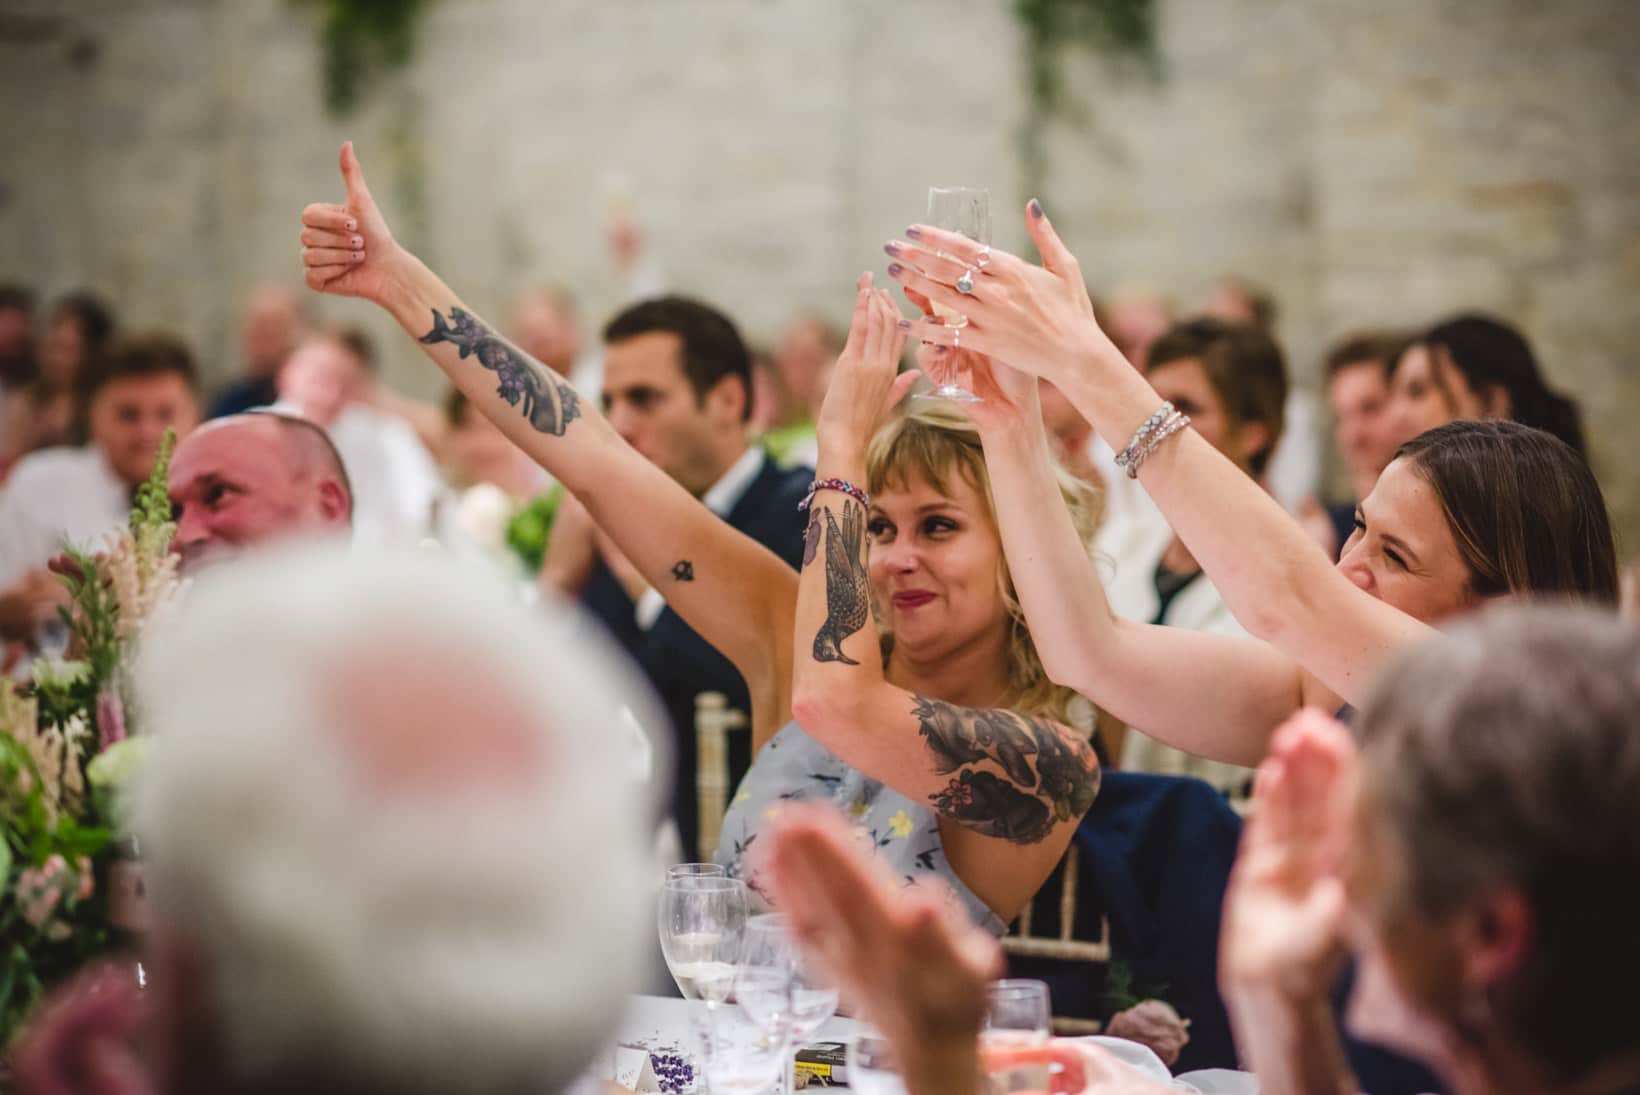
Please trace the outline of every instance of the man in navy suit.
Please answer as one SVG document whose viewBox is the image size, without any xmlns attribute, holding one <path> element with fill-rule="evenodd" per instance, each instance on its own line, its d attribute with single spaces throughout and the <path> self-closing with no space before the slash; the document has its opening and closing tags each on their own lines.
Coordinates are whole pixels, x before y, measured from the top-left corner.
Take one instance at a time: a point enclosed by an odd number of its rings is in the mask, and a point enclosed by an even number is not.
<svg viewBox="0 0 1640 1095">
<path fill-rule="evenodd" d="M 748 443 L 746 425 L 750 412 L 750 354 L 731 320 L 702 302 L 667 295 L 638 303 L 620 312 L 606 325 L 602 399 L 606 416 L 624 439 L 731 525 L 766 546 L 796 569 L 801 555 L 804 523 L 797 509 L 813 476 L 809 467 L 781 471 L 760 447 Z M 628 566 L 596 561 L 580 597 L 643 668 L 667 708 L 677 738 L 672 810 L 688 857 L 697 843 L 695 697 L 704 690 L 722 692 L 730 708 L 750 712 L 747 685 L 732 664 L 674 613 Z M 750 734 L 737 732 L 729 737 L 730 788 L 737 783 L 750 764 Z"/>
</svg>

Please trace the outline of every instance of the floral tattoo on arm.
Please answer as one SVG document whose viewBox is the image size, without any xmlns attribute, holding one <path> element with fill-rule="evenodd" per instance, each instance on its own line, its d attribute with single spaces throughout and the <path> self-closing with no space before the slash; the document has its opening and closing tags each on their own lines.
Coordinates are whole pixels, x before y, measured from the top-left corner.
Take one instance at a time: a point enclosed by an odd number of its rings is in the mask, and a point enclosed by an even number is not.
<svg viewBox="0 0 1640 1095">
<path fill-rule="evenodd" d="M 943 790 L 930 797 L 937 812 L 977 832 L 1022 844 L 1034 844 L 1046 838 L 1056 824 L 1080 817 L 1092 805 L 1100 783 L 1100 771 L 1092 747 L 1069 730 L 1007 710 L 965 708 L 918 695 L 912 711 L 919 721 L 919 732 L 934 755 L 936 772 L 953 777 Z"/>
<path fill-rule="evenodd" d="M 481 320 L 459 307 L 451 307 L 448 321 L 434 309 L 432 329 L 417 341 L 430 345 L 447 341 L 457 347 L 460 360 L 475 356 L 483 367 L 497 373 L 499 382 L 497 392 L 508 404 L 520 408 L 524 416 L 538 432 L 561 437 L 570 423 L 580 416 L 579 397 L 572 387 L 493 333 Z"/>
</svg>

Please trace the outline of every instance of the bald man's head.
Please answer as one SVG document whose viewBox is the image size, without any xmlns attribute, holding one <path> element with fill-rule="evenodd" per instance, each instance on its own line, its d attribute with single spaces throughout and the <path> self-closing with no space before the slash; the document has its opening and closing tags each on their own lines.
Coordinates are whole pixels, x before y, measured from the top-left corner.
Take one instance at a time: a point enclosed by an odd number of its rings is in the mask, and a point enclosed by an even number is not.
<svg viewBox="0 0 1640 1095">
<path fill-rule="evenodd" d="M 345 535 L 351 527 L 352 493 L 347 471 L 324 430 L 302 418 L 273 412 L 254 412 L 215 420 L 193 432 L 179 444 L 171 464 L 170 492 L 178 526 L 173 545 L 187 571 L 220 556 L 270 542 L 306 536 Z"/>
</svg>

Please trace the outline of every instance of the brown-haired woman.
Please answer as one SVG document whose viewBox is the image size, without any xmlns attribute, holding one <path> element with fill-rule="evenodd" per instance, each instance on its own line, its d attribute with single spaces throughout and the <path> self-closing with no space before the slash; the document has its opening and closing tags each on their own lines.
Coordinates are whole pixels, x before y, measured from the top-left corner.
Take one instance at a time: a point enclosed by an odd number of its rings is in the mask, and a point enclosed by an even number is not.
<svg viewBox="0 0 1640 1095">
<path fill-rule="evenodd" d="M 960 333 L 928 320 L 915 325 L 926 339 L 1028 366 L 1064 391 L 1118 453 L 1137 435 L 1149 451 L 1130 467 L 1240 621 L 1261 642 L 1137 624 L 1112 616 L 1093 567 L 1080 556 L 1041 474 L 1046 446 L 1034 409 L 1034 386 L 1013 370 L 996 368 L 986 444 L 1008 556 L 1036 564 L 1014 568 L 1020 594 L 1050 676 L 1176 748 L 1229 763 L 1257 764 L 1275 727 L 1303 705 L 1333 710 L 1358 700 L 1384 661 L 1443 621 L 1501 594 L 1579 596 L 1609 604 L 1616 599 L 1615 552 L 1603 497 L 1586 463 L 1570 447 L 1538 431 L 1506 422 L 1455 422 L 1405 447 L 1360 506 L 1357 526 L 1336 569 L 1268 495 L 1193 430 L 1152 430 L 1162 401 L 1096 326 L 1076 262 L 1033 202 L 1026 219 L 1045 261 L 1040 267 L 928 227 L 913 229 L 919 248 L 898 242 L 890 273 L 912 290 L 970 318 Z M 971 365 L 984 377 L 989 363 L 975 356 Z M 953 287 L 966 277 L 969 293 Z"/>
</svg>

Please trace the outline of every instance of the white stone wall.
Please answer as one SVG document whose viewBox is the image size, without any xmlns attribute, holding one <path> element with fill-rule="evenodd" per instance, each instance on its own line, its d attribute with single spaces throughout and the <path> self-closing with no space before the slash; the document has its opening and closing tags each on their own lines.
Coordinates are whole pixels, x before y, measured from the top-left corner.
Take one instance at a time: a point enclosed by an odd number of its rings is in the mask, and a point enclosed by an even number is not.
<svg viewBox="0 0 1640 1095">
<path fill-rule="evenodd" d="M 880 242 L 919 214 L 928 183 L 989 185 L 1001 244 L 1021 244 L 1017 130 L 1025 105 L 1019 35 L 1007 0 L 433 0 L 412 69 L 381 84 L 345 123 L 322 112 L 312 12 L 280 0 L 0 0 L 0 279 L 24 279 L 48 293 L 87 284 L 109 294 L 133 325 L 174 327 L 193 337 L 214 373 L 232 370 L 236 300 L 255 282 L 297 278 L 297 213 L 304 202 L 340 194 L 333 161 L 341 139 L 352 136 L 402 234 L 480 311 L 499 316 L 517 289 L 550 280 L 575 286 L 596 320 L 619 299 L 603 238 L 614 173 L 627 176 L 655 256 L 674 286 L 718 302 L 761 338 L 800 308 L 842 312 L 854 274 L 883 266 Z M 1067 55 L 1082 120 L 1054 125 L 1044 200 L 1100 290 L 1131 282 L 1167 287 L 1188 306 L 1217 273 L 1238 270 L 1278 290 L 1283 338 L 1305 384 L 1329 338 L 1365 323 L 1418 324 L 1460 307 L 1489 308 L 1524 325 L 1557 384 L 1582 397 L 1602 478 L 1632 554 L 1640 545 L 1640 128 L 1640 12 L 1631 0 L 1162 0 L 1163 81 L 1114 80 L 1083 54 Z M 383 337 L 390 377 L 427 395 L 440 379 L 402 338 L 359 303 L 323 302 L 324 316 L 364 322 Z M 77 62 L 70 40 L 92 42 L 95 59 Z"/>
</svg>

